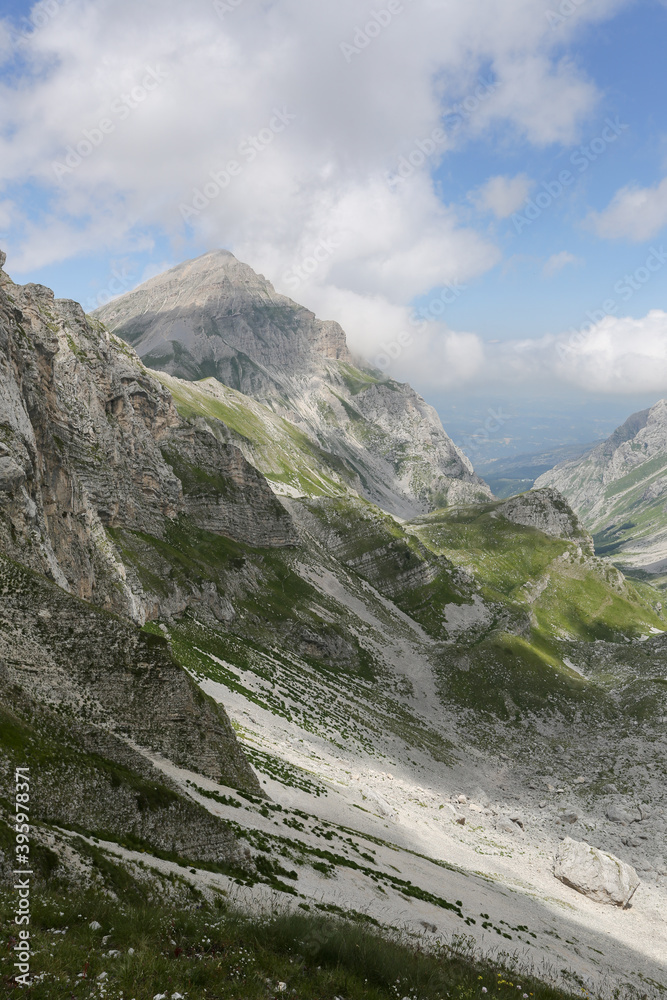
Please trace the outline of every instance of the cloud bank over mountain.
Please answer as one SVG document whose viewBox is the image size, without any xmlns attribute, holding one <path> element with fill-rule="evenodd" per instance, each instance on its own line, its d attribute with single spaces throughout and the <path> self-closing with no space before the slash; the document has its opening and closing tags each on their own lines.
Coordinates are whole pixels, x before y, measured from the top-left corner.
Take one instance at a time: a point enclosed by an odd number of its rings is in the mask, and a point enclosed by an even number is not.
<svg viewBox="0 0 667 1000">
<path fill-rule="evenodd" d="M 409 326 L 409 302 L 449 283 L 472 281 L 491 270 L 504 256 L 493 232 L 471 217 L 468 198 L 451 198 L 434 181 L 433 172 L 445 155 L 501 131 L 506 140 L 536 148 L 575 141 L 600 98 L 596 85 L 574 59 L 562 57 L 562 41 L 622 8 L 618 0 L 590 0 L 558 35 L 548 21 L 549 0 L 473 0 L 469 3 L 390 1 L 371 10 L 357 0 L 315 7 L 302 0 L 277 0 L 261 4 L 216 2 L 189 8 L 187 19 L 177 0 L 134 5 L 125 0 L 108 3 L 55 2 L 24 21 L 0 21 L 2 194 L 0 198 L 0 225 L 18 235 L 10 249 L 11 267 L 18 274 L 97 250 L 150 250 L 160 233 L 170 237 L 174 263 L 185 240 L 227 247 L 307 305 L 344 323 L 358 349 L 373 356 Z M 418 335 L 412 365 L 434 348 L 453 380 L 469 377 L 482 363 L 479 337 L 441 327 Z M 473 196 L 478 208 L 502 219 L 524 200 L 533 182 L 527 175 L 490 177 Z"/>
</svg>

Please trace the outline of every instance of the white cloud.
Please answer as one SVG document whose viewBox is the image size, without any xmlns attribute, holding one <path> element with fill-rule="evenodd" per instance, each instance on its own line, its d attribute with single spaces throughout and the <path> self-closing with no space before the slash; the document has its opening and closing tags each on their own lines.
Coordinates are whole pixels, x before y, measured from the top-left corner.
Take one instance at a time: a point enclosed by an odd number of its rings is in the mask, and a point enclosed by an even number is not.
<svg viewBox="0 0 667 1000">
<path fill-rule="evenodd" d="M 572 264 L 580 264 L 582 260 L 571 253 L 567 251 L 561 251 L 550 256 L 544 265 L 543 272 L 545 276 L 552 276 L 560 271 L 565 267 Z"/>
<path fill-rule="evenodd" d="M 432 321 L 413 322 L 413 310 L 389 302 L 382 296 L 371 297 L 327 285 L 313 287 L 306 296 L 300 295 L 300 299 L 321 315 L 337 317 L 345 329 L 352 348 L 372 364 L 398 380 L 410 382 L 423 390 L 459 386 L 471 381 L 483 372 L 485 357 L 483 341 L 476 334 L 451 330 L 444 324 Z"/>
<path fill-rule="evenodd" d="M 615 194 L 607 208 L 600 213 L 591 212 L 588 218 L 588 223 L 600 237 L 612 239 L 625 238 L 638 242 L 649 240 L 658 234 L 667 224 L 667 177 L 654 187 L 647 188 L 631 185 L 622 188 Z"/>
<path fill-rule="evenodd" d="M 557 385 L 584 390 L 588 393 L 625 395 L 667 392 L 667 313 L 661 310 L 653 310 L 641 318 L 609 316 L 578 331 L 529 339 L 503 342 L 493 346 L 487 343 L 484 360 L 476 375 L 480 384 L 485 381 L 496 389 L 502 387 L 552 390 Z"/>
<path fill-rule="evenodd" d="M 652 310 L 644 318 L 621 317 L 607 317 L 588 331 L 571 337 L 560 337 L 555 344 L 556 352 L 555 373 L 565 381 L 593 392 L 618 393 L 660 392 L 667 390 L 667 313 L 661 310 Z"/>
<path fill-rule="evenodd" d="M 331 304 L 325 315 L 344 320 L 343 301 L 355 301 L 369 328 L 379 329 L 387 312 L 447 281 L 469 281 L 495 265 L 501 254 L 487 234 L 477 232 L 432 184 L 429 168 L 445 150 L 480 135 L 538 145 L 574 142 L 598 101 L 597 90 L 573 62 L 560 58 L 560 44 L 544 15 L 553 0 L 439 0 L 404 4 L 404 10 L 348 62 L 341 49 L 370 18 L 367 0 L 314 4 L 309 0 L 258 0 L 238 5 L 221 20 L 211 2 L 184 7 L 180 0 L 71 0 L 22 43 L 22 70 L 0 79 L 0 196 L 29 180 L 31 221 L 9 247 L 11 267 L 17 274 L 93 251 L 118 255 L 153 246 L 156 233 L 167 233 L 176 259 L 186 235 L 181 210 L 231 160 L 240 165 L 228 186 L 189 219 L 198 244 L 227 247 L 267 275 L 282 291 Z M 399 161 L 438 128 L 447 109 L 468 101 L 463 124 L 419 171 L 395 189 L 385 183 Z M 340 244 L 297 291 L 284 277 L 332 235 Z M 52 166 L 97 129 L 102 136 L 78 166 L 58 180 Z M 485 193 L 490 211 L 503 213 L 524 183 L 516 178 Z M 578 24 L 601 19 L 629 0 L 599 0 L 580 9 Z M 295 116 L 282 132 L 266 133 L 277 109 Z M 456 342 L 440 335 L 449 359 L 463 357 Z M 352 343 L 364 341 L 360 323 L 348 320 Z M 0 21 L 0 59 L 7 54 L 6 21 Z M 259 147 L 251 162 L 247 139 L 258 136 Z M 143 85 L 150 72 L 162 78 L 152 90 Z M 476 100 L 482 79 L 497 83 Z M 103 134 L 104 118 L 114 127 Z"/>
<path fill-rule="evenodd" d="M 477 380 L 484 370 L 486 359 L 484 344 L 480 337 L 474 333 L 449 330 L 441 324 L 434 323 L 415 336 L 414 344 L 407 347 L 394 366 L 386 368 L 391 376 L 418 386 L 421 391 L 429 393 L 444 388 L 460 388 Z"/>
<path fill-rule="evenodd" d="M 534 182 L 525 174 L 521 173 L 513 177 L 499 175 L 491 178 L 479 188 L 469 193 L 468 197 L 480 211 L 493 213 L 497 219 L 504 219 L 510 216 L 522 206 L 527 199 Z"/>
</svg>

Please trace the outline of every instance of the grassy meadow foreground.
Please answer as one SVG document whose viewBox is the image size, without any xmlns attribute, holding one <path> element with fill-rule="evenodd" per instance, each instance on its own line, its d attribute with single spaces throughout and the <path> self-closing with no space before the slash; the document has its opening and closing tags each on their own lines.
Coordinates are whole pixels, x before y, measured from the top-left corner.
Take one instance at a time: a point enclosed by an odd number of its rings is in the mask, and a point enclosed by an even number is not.
<svg viewBox="0 0 667 1000">
<path fill-rule="evenodd" d="M 3 994 L 37 1000 L 100 998 L 111 1000 L 167 998 L 206 998 L 210 1000 L 273 1000 L 284 996 L 307 1000 L 429 1000 L 528 997 L 538 1000 L 567 1000 L 590 996 L 583 988 L 566 991 L 544 985 L 537 978 L 512 971 L 511 956 L 507 952 L 487 962 L 477 959 L 464 936 L 449 943 L 438 943 L 425 952 L 421 943 L 404 935 L 383 933 L 367 922 L 334 919 L 314 907 L 253 918 L 230 908 L 222 894 L 211 901 L 175 878 L 168 887 L 172 899 L 160 903 L 142 882 L 136 882 L 94 850 L 89 857 L 121 895 L 124 902 L 99 893 L 74 891 L 45 892 L 36 903 L 33 915 L 33 985 L 28 989 L 12 988 L 6 968 L 11 961 L 7 948 L 2 960 Z M 1 901 L 3 921 L 11 921 L 11 899 L 4 893 Z"/>
</svg>

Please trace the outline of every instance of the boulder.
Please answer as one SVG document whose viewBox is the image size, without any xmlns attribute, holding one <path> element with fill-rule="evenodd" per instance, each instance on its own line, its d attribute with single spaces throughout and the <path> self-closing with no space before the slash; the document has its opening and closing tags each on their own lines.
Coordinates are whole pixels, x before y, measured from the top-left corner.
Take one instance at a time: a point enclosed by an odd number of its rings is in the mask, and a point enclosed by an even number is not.
<svg viewBox="0 0 667 1000">
<path fill-rule="evenodd" d="M 612 822 L 626 826 L 639 819 L 639 813 L 633 815 L 625 808 L 617 804 L 612 804 L 607 808 L 606 813 L 607 818 Z"/>
<path fill-rule="evenodd" d="M 614 856 L 601 851 L 583 842 L 579 842 L 566 837 L 559 847 L 555 857 L 554 874 L 559 880 L 597 902 L 626 908 L 640 883 L 639 878 L 634 868 Z"/>
<path fill-rule="evenodd" d="M 523 828 L 518 824 L 504 817 L 500 817 L 496 822 L 495 827 L 498 832 L 522 836 L 523 834 Z"/>
<path fill-rule="evenodd" d="M 0 457 L 0 491 L 11 491 L 15 486 L 26 478 L 24 472 L 11 457 L 3 456 Z"/>
</svg>

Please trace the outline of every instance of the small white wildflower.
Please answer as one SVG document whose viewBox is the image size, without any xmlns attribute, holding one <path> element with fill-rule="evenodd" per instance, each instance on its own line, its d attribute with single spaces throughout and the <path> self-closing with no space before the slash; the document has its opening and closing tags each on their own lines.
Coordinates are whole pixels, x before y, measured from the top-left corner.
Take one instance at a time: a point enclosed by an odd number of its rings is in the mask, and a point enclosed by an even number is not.
<svg viewBox="0 0 667 1000">
<path fill-rule="evenodd" d="M 277 987 L 278 992 L 284 992 L 287 988 L 287 984 L 283 982 L 278 982 Z"/>
<path fill-rule="evenodd" d="M 89 928 L 92 930 L 96 931 L 101 929 L 101 925 L 98 921 L 94 920 L 93 921 L 89 923 Z"/>
<path fill-rule="evenodd" d="M 109 975 L 105 972 L 101 972 L 97 977 L 98 980 L 103 980 L 107 978 L 108 976 Z"/>
</svg>

